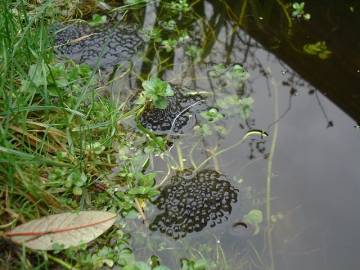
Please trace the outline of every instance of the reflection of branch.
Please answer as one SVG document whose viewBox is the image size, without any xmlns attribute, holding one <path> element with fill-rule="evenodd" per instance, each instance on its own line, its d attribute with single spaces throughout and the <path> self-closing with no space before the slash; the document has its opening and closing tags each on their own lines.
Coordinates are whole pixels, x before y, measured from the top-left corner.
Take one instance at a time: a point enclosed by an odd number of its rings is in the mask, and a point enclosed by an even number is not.
<svg viewBox="0 0 360 270">
<path fill-rule="evenodd" d="M 198 171 L 199 169 L 205 165 L 208 161 L 217 156 L 222 154 L 227 151 L 232 149 L 240 145 L 250 136 L 254 135 L 258 135 L 262 137 L 268 135 L 264 132 L 259 130 L 252 130 L 248 132 L 239 140 L 239 141 L 232 145 L 219 151 L 215 153 L 214 153 L 203 161 L 197 168 L 194 172 Z"/>
<path fill-rule="evenodd" d="M 193 153 L 197 146 L 200 142 L 200 138 L 191 148 L 190 152 L 189 153 L 189 158 L 192 165 L 195 171 L 197 168 L 197 166 L 193 158 Z"/>
<path fill-rule="evenodd" d="M 244 17 L 246 10 L 248 1 L 246 0 L 244 0 L 242 5 L 241 8 L 241 12 L 239 18 L 238 23 L 241 27 L 243 24 Z"/>
<path fill-rule="evenodd" d="M 314 93 L 315 96 L 318 104 L 327 122 L 328 126 L 329 127 L 333 126 L 333 123 L 328 117 L 324 107 L 323 106 L 318 95 L 318 91 L 317 89 Z"/>
<path fill-rule="evenodd" d="M 276 120 L 269 125 L 266 130 L 268 130 L 273 126 L 279 122 L 282 118 L 286 116 L 287 113 L 291 110 L 292 104 L 292 95 L 289 95 L 289 100 L 287 109 L 276 119 L 275 117 Z"/>
<path fill-rule="evenodd" d="M 286 8 L 286 7 L 284 3 L 283 4 L 281 0 L 276 0 L 277 2 L 280 6 L 288 22 L 289 32 L 290 33 L 291 33 L 292 25 L 292 21 Z"/>
</svg>

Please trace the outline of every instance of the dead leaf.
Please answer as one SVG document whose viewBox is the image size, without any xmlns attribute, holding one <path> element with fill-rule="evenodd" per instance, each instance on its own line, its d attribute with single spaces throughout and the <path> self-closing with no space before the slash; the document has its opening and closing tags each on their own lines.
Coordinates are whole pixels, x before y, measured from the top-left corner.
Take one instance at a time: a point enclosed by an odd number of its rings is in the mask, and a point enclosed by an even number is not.
<svg viewBox="0 0 360 270">
<path fill-rule="evenodd" d="M 77 213 L 65 213 L 53 215 L 30 221 L 15 228 L 11 231 L 6 233 L 5 236 L 10 237 L 11 240 L 19 244 L 24 244 L 27 248 L 42 250 L 50 250 L 54 249 L 54 244 L 62 245 L 65 248 L 78 245 L 89 242 L 101 235 L 103 233 L 112 226 L 116 219 L 117 215 L 113 213 L 101 211 L 81 211 Z"/>
</svg>

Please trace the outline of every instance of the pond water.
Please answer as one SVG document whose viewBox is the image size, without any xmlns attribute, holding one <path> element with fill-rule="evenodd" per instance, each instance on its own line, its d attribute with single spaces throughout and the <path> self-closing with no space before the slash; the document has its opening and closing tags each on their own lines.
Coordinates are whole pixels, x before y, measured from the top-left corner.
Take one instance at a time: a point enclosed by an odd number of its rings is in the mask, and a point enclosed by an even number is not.
<svg viewBox="0 0 360 270">
<path fill-rule="evenodd" d="M 243 13 L 244 3 L 232 2 L 201 1 L 194 8 L 200 15 L 187 24 L 189 35 L 184 44 L 178 44 L 173 53 L 155 51 L 151 46 L 145 46 L 147 61 L 137 59 L 126 76 L 122 76 L 124 69 L 116 70 L 111 88 L 111 93 L 118 99 L 118 89 L 140 88 L 137 74 L 160 74 L 164 80 L 202 96 L 207 105 L 195 106 L 190 113 L 185 109 L 200 100 L 192 96 L 189 104 L 184 101 L 178 109 L 175 101 L 170 103 L 171 119 L 148 112 L 143 118 L 153 119 L 154 132 L 170 127 L 171 134 L 164 134 L 173 143 L 166 156 L 154 158 L 148 170 L 158 172 L 157 181 L 166 191 L 156 205 L 145 207 L 146 222 L 130 219 L 125 227 L 132 235 L 132 249 L 139 259 L 145 260 L 152 255 L 158 256 L 165 265 L 177 270 L 182 258 L 205 259 L 209 269 L 359 269 L 358 251 L 360 239 L 360 216 L 358 212 L 360 205 L 360 132 L 359 126 L 360 38 L 347 33 L 357 30 L 355 22 L 359 22 L 359 5 L 352 0 L 347 3 L 320 1 L 316 4 L 306 3 L 306 11 L 312 15 L 309 22 L 291 20 L 294 25 L 290 28 L 277 2 L 256 8 L 250 2 Z M 212 170 L 214 186 L 218 185 L 216 171 L 221 174 L 222 188 L 213 191 L 204 184 L 204 193 L 196 192 L 197 177 L 193 171 L 188 186 L 177 185 L 169 192 L 169 184 L 175 172 L 174 167 L 191 169 L 202 175 Z M 183 234 L 163 233 L 159 227 L 166 227 L 164 208 L 174 217 L 169 226 L 186 223 L 187 217 L 177 217 L 175 212 L 198 211 L 196 216 L 222 213 L 220 218 L 211 218 L 201 226 L 191 219 L 193 229 L 185 226 Z M 303 45 L 323 41 L 327 42 L 331 54 L 323 59 L 318 55 L 309 55 L 303 52 Z M 144 28 L 150 29 L 162 21 L 154 15 L 162 10 L 149 3 L 142 19 Z M 199 198 L 224 195 L 230 187 L 237 200 L 229 200 L 216 210 L 209 210 L 215 201 Z M 215 119 L 208 120 L 201 112 L 215 107 Z M 179 206 L 185 193 L 184 204 L 193 206 Z M 259 135 L 258 129 L 269 135 Z M 143 125 L 152 129 L 152 124 L 148 124 Z M 186 193 L 187 188 L 192 188 L 192 192 Z M 167 204 L 175 207 L 172 211 Z M 149 222 L 154 229 L 149 230 Z"/>
</svg>

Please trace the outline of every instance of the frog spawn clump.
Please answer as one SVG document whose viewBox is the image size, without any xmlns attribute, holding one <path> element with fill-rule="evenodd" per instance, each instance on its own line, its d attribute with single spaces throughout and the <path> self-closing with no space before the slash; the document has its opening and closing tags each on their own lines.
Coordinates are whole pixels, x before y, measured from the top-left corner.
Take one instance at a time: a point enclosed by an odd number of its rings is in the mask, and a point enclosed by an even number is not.
<svg viewBox="0 0 360 270">
<path fill-rule="evenodd" d="M 160 109 L 153 107 L 148 109 L 144 111 L 141 117 L 140 121 L 144 127 L 151 130 L 155 132 L 166 132 L 170 133 L 172 132 L 176 133 L 180 131 L 184 126 L 186 126 L 189 120 L 190 111 L 194 111 L 194 108 L 199 108 L 200 105 L 204 105 L 205 103 L 202 96 L 197 94 L 195 95 L 187 95 L 183 94 L 181 90 L 177 86 L 172 85 L 174 92 L 174 96 L 167 97 L 168 103 L 167 107 L 164 109 Z"/>
<path fill-rule="evenodd" d="M 185 237 L 187 233 L 198 232 L 202 230 L 209 224 L 211 228 L 229 218 L 226 216 L 231 214 L 233 203 L 237 202 L 237 196 L 238 190 L 232 186 L 224 175 L 212 170 L 202 170 L 194 175 L 189 171 L 185 171 L 172 177 L 169 184 L 162 189 L 161 193 L 154 203 L 163 212 L 156 216 L 152 223 L 149 225 L 150 230 L 162 232 L 175 239 Z"/>
<path fill-rule="evenodd" d="M 84 63 L 94 67 L 98 67 L 104 69 L 110 68 L 118 64 L 129 61 L 140 49 L 144 43 L 143 39 L 139 35 L 135 26 L 116 23 L 110 23 L 97 27 L 91 27 L 86 23 L 75 23 L 77 24 L 67 25 L 58 24 L 53 27 L 53 31 L 55 32 L 55 52 L 58 57 L 62 58 L 71 59 L 78 63 Z"/>
</svg>

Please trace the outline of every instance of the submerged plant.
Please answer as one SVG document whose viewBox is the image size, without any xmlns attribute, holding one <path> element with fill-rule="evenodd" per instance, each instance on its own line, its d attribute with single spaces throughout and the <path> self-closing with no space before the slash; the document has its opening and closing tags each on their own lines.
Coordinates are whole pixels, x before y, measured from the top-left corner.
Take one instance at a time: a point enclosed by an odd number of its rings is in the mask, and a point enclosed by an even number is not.
<svg viewBox="0 0 360 270">
<path fill-rule="evenodd" d="M 106 23 L 107 22 L 107 18 L 104 14 L 103 16 L 96 14 L 95 13 L 92 17 L 92 19 L 89 23 L 89 25 L 94 26 L 98 26 Z"/>
<path fill-rule="evenodd" d="M 321 41 L 311 44 L 305 44 L 303 48 L 304 52 L 310 55 L 314 55 L 319 57 L 320 59 L 324 60 L 330 57 L 330 56 L 332 52 L 329 50 L 328 49 L 326 44 L 325 41 Z"/>
<path fill-rule="evenodd" d="M 260 231 L 260 225 L 263 221 L 263 214 L 261 210 L 257 209 L 253 209 L 243 217 L 243 221 L 246 225 L 247 224 L 254 226 L 254 230 L 253 235 L 257 235 Z"/>
<path fill-rule="evenodd" d="M 296 2 L 292 4 L 292 17 L 299 19 L 301 19 L 301 18 L 307 21 L 310 20 L 311 16 L 310 14 L 305 12 L 304 10 L 305 4 L 304 2 Z"/>
</svg>

